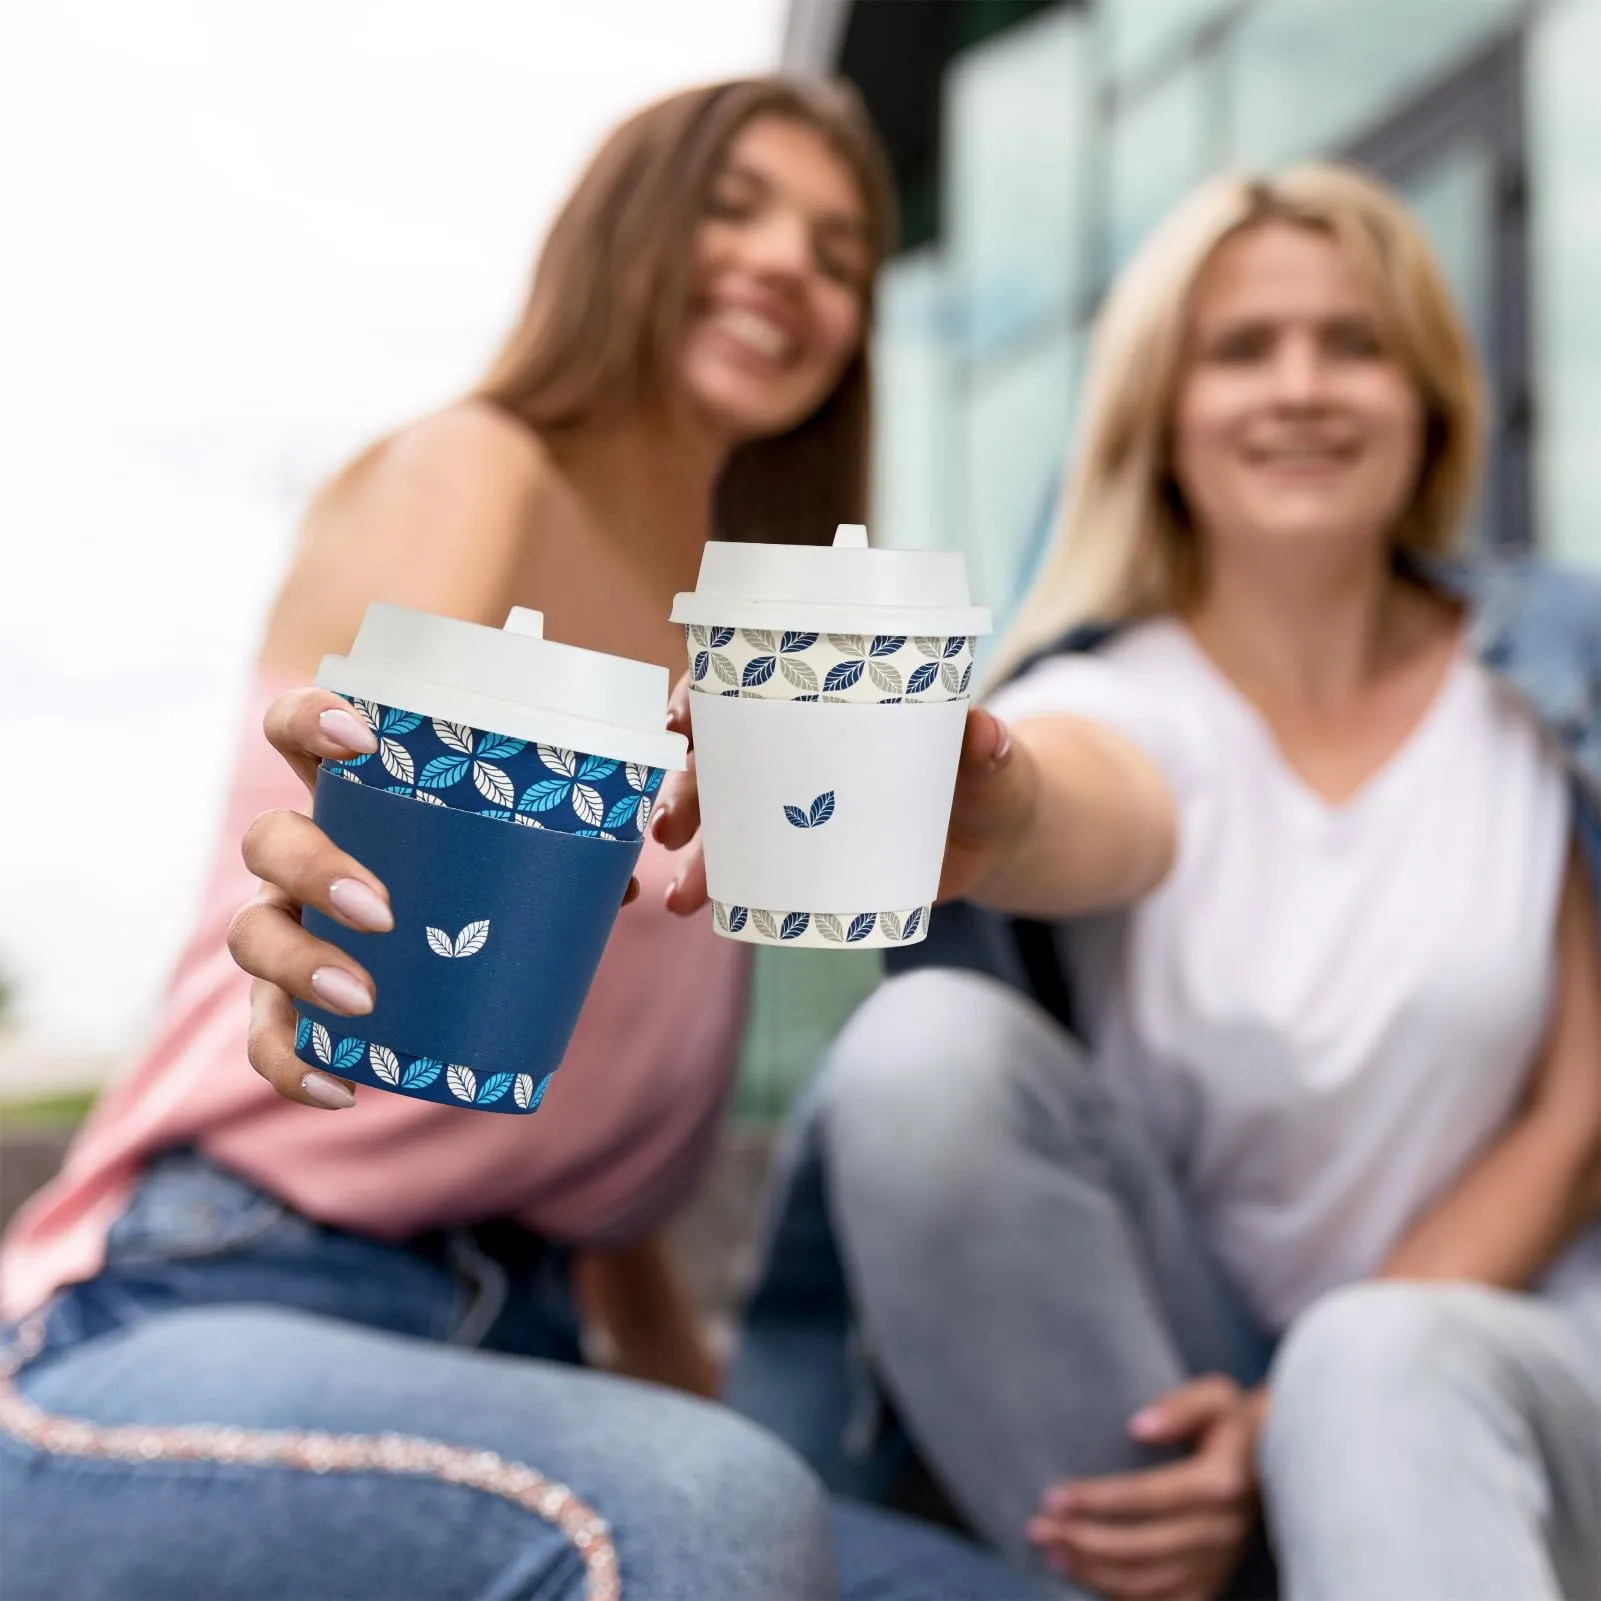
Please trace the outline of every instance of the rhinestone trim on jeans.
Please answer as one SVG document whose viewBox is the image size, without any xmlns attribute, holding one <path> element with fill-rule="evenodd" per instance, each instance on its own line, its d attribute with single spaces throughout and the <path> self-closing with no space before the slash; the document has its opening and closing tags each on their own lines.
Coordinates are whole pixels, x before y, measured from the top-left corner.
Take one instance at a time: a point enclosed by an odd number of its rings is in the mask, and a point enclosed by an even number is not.
<svg viewBox="0 0 1601 1601">
<path fill-rule="evenodd" d="M 44 1315 L 37 1313 L 22 1323 L 9 1349 L 0 1358 L 0 1430 L 46 1454 L 140 1463 L 197 1462 L 283 1468 L 312 1473 L 374 1473 L 433 1478 L 498 1496 L 551 1523 L 578 1552 L 586 1572 L 585 1601 L 619 1601 L 622 1591 L 618 1558 L 607 1522 L 567 1487 L 499 1454 L 396 1433 L 369 1435 L 287 1430 L 264 1431 L 216 1425 L 103 1425 L 46 1412 L 21 1396 L 14 1380 L 44 1344 Z"/>
</svg>

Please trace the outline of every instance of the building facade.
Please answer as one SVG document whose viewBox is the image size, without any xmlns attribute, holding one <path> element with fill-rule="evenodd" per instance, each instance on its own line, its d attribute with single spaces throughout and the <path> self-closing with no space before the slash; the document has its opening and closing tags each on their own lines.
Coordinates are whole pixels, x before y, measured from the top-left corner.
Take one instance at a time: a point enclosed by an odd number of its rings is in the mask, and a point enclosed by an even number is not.
<svg viewBox="0 0 1601 1601">
<path fill-rule="evenodd" d="M 1601 512 L 1588 470 L 1601 418 L 1601 0 L 971 0 L 794 0 L 789 65 L 855 79 L 893 148 L 907 217 L 906 246 L 885 279 L 877 354 L 880 397 L 874 537 L 892 545 L 964 548 L 983 596 L 1004 621 L 1035 569 L 1071 437 L 1087 333 L 1107 283 L 1163 214 L 1204 176 L 1225 169 L 1269 170 L 1320 155 L 1355 159 L 1390 181 L 1411 203 L 1438 250 L 1484 360 L 1491 384 L 1491 461 L 1469 534 L 1483 544 L 1601 566 Z"/>
</svg>

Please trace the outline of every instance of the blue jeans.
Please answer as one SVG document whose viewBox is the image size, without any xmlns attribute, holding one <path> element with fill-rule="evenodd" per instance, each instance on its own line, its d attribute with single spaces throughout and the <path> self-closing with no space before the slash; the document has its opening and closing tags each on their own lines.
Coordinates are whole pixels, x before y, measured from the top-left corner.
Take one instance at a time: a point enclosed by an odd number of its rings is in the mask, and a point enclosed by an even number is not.
<svg viewBox="0 0 1601 1601">
<path fill-rule="evenodd" d="M 1172 1170 L 1066 1034 L 1013 990 L 974 975 L 932 970 L 891 981 L 867 1001 L 840 1036 L 794 1133 L 763 1276 L 748 1313 L 730 1385 L 736 1405 L 790 1441 L 834 1488 L 887 1495 L 913 1458 L 925 1463 L 966 1523 L 1022 1569 L 1030 1562 L 1023 1526 L 1052 1482 L 1149 1467 L 1158 1457 L 1129 1437 L 1126 1420 L 1141 1406 L 1191 1376 L 1220 1371 L 1247 1387 L 1268 1378 L 1272 1397 L 1256 1474 L 1284 1592 L 1298 1601 L 1595 1601 L 1601 1594 L 1601 1230 L 1580 1238 L 1533 1294 L 1513 1294 L 1476 1285 L 1379 1282 L 1350 1285 L 1312 1304 L 1276 1344 L 1255 1322 L 1199 1235 Z M 1231 1594 L 1261 1596 L 1279 1584 L 1264 1543 L 1249 1554 Z"/>
<path fill-rule="evenodd" d="M 1022 1601 L 1031 1591 L 979 1551 L 934 1529 L 829 1501 L 792 1453 L 731 1411 L 672 1392 L 582 1370 L 565 1254 L 511 1228 L 484 1227 L 392 1245 L 319 1226 L 191 1152 L 156 1161 L 111 1237 L 102 1274 L 61 1294 L 34 1330 L 43 1347 L 0 1398 L 0 1567 L 7 1601 L 284 1601 L 573 1601 L 619 1594 L 629 1601 L 802 1601 L 841 1595 L 864 1601 Z"/>
</svg>

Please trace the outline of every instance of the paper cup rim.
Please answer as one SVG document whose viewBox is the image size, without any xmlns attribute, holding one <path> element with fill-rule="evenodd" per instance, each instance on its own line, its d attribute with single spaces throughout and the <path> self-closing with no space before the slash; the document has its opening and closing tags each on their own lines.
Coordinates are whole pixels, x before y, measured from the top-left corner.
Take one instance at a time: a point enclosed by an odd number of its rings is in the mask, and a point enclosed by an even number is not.
<svg viewBox="0 0 1601 1601">
<path fill-rule="evenodd" d="M 698 591 L 678 594 L 669 619 L 679 625 L 724 626 L 808 632 L 937 637 L 984 637 L 994 632 L 990 609 L 983 607 L 937 608 L 904 608 L 743 598 Z"/>
<path fill-rule="evenodd" d="M 392 668 L 369 669 L 345 656 L 325 656 L 315 680 L 317 685 L 345 697 L 354 697 L 509 737 L 676 772 L 687 768 L 688 742 L 684 735 L 622 727 L 541 707 L 521 704 L 396 671 Z"/>
</svg>

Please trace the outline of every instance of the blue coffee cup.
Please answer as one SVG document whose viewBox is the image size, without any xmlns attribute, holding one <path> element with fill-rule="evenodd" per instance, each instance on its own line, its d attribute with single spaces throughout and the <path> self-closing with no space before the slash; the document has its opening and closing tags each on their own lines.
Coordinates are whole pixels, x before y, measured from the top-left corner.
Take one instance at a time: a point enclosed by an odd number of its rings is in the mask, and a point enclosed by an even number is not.
<svg viewBox="0 0 1601 1601">
<path fill-rule="evenodd" d="M 378 876 L 388 889 L 396 926 L 385 935 L 360 934 L 308 908 L 304 926 L 365 965 L 376 985 L 374 1010 L 356 1020 L 298 1001 L 297 1056 L 306 1064 L 373 1087 L 443 1104 L 512 1113 L 535 1111 L 569 1041 L 628 884 L 663 773 L 686 765 L 686 741 L 665 731 L 666 669 L 545 641 L 538 613 L 514 611 L 504 631 L 374 604 L 348 656 L 326 658 L 317 682 L 344 695 L 375 730 L 378 751 L 350 762 L 322 764 L 313 815 L 328 836 Z"/>
</svg>

